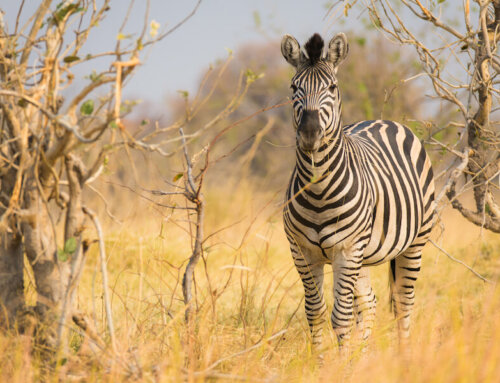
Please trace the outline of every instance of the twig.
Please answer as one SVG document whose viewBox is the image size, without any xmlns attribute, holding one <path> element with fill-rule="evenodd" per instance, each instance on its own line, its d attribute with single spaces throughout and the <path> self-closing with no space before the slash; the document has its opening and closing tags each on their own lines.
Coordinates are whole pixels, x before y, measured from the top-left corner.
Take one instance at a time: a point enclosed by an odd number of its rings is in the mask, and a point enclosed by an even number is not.
<svg viewBox="0 0 500 383">
<path fill-rule="evenodd" d="M 82 261 L 84 252 L 81 245 L 81 238 L 79 237 L 77 245 L 75 252 L 72 257 L 71 262 L 71 270 L 70 274 L 64 295 L 61 313 L 59 320 L 57 332 L 56 349 L 59 350 L 61 346 L 62 342 L 63 331 L 65 327 L 66 322 L 69 309 L 73 305 L 74 293 L 76 287 L 83 268 L 83 263 Z"/>
<path fill-rule="evenodd" d="M 196 232 L 192 255 L 191 255 L 182 280 L 182 288 L 184 300 L 186 306 L 185 317 L 186 322 L 190 323 L 192 308 L 191 304 L 192 298 L 192 293 L 191 288 L 193 280 L 194 270 L 202 253 L 203 234 L 204 214 L 204 200 L 201 191 L 203 183 L 203 178 L 200 178 L 196 188 L 192 175 L 192 164 L 188 153 L 183 131 L 180 127 L 179 132 L 182 138 L 183 148 L 187 169 L 187 180 L 185 180 L 185 193 L 186 197 L 191 203 L 195 204 L 196 218 Z"/>
<path fill-rule="evenodd" d="M 86 207 L 83 207 L 83 211 L 90 217 L 94 224 L 99 240 L 99 251 L 101 268 L 103 289 L 104 300 L 107 320 L 108 328 L 110 336 L 112 349 L 115 354 L 116 352 L 116 342 L 113 323 L 111 307 L 109 293 L 107 275 L 106 259 L 104 238 L 102 229 L 99 221 L 95 213 L 90 209 Z"/>
<path fill-rule="evenodd" d="M 182 141 L 183 151 L 186 163 L 187 169 L 187 177 L 188 183 L 191 188 L 191 191 L 194 195 L 196 192 L 196 187 L 195 187 L 192 175 L 192 166 L 191 161 L 188 154 L 187 149 L 186 143 L 183 130 L 182 127 L 178 129 L 181 136 Z"/>
<path fill-rule="evenodd" d="M 49 118 L 51 120 L 65 128 L 67 130 L 74 134 L 77 139 L 83 143 L 92 143 L 96 141 L 102 135 L 99 132 L 96 137 L 92 138 L 87 138 L 81 135 L 78 125 L 73 125 L 67 121 L 69 115 L 59 116 L 55 115 L 46 109 L 41 105 L 37 101 L 30 97 L 13 91 L 5 90 L 0 90 L 0 95 L 12 96 L 23 99 L 27 102 L 33 105 Z"/>
<path fill-rule="evenodd" d="M 196 375 L 203 375 L 205 374 L 219 365 L 224 362 L 247 353 L 261 346 L 265 343 L 277 338 L 286 333 L 289 329 L 284 329 L 267 338 L 263 340 L 252 346 L 244 350 L 238 352 L 226 357 L 220 359 L 213 363 L 205 369 L 201 371 L 193 373 Z"/>
<path fill-rule="evenodd" d="M 156 39 L 150 42 L 148 42 L 144 43 L 144 46 L 160 41 L 172 33 L 176 30 L 191 18 L 195 14 L 199 7 L 202 1 L 203 0 L 198 0 L 197 4 L 195 5 L 193 9 L 187 16 L 174 26 L 170 29 L 162 34 Z"/>
<path fill-rule="evenodd" d="M 431 239 L 428 241 L 433 244 L 433 245 L 450 259 L 455 262 L 459 263 L 465 267 L 475 275 L 479 278 L 485 282 L 494 284 L 494 282 L 484 277 L 462 261 L 454 257 L 447 252 L 438 245 Z"/>
</svg>

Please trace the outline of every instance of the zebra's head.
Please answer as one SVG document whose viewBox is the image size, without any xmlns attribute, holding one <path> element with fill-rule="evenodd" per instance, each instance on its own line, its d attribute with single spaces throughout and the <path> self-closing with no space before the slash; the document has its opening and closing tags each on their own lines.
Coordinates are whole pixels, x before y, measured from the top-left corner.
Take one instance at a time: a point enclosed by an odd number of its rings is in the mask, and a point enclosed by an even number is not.
<svg viewBox="0 0 500 383">
<path fill-rule="evenodd" d="M 296 73 L 291 81 L 293 108 L 294 114 L 293 119 L 297 137 L 297 144 L 303 151 L 313 151 L 318 149 L 322 142 L 328 141 L 340 124 L 341 104 L 340 95 L 337 84 L 336 72 L 339 65 L 345 58 L 348 52 L 347 38 L 343 33 L 339 33 L 330 40 L 327 49 L 323 52 L 324 41 L 319 34 L 315 34 L 306 42 L 304 52 L 295 38 L 289 35 L 284 36 L 281 43 L 281 51 L 286 61 L 296 68 Z"/>
</svg>

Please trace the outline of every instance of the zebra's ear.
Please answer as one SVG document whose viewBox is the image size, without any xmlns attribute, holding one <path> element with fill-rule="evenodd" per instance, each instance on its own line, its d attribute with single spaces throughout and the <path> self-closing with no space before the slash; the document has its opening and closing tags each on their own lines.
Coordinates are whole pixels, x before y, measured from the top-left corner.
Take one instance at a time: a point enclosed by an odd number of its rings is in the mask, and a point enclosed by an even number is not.
<svg viewBox="0 0 500 383">
<path fill-rule="evenodd" d="M 341 62 L 345 59 L 348 53 L 349 48 L 346 35 L 343 33 L 339 33 L 330 40 L 327 52 L 326 58 L 333 66 L 336 71 Z"/>
<path fill-rule="evenodd" d="M 301 51 L 300 46 L 296 39 L 290 35 L 287 34 L 283 36 L 281 43 L 281 51 L 286 61 L 297 69 L 304 57 L 303 53 Z"/>
</svg>

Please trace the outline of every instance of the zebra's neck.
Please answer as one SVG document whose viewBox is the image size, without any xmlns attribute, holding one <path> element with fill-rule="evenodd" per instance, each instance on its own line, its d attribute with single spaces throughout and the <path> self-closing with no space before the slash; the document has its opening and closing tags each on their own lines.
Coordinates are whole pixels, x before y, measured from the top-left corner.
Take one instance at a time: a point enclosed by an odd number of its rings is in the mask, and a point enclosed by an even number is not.
<svg viewBox="0 0 500 383">
<path fill-rule="evenodd" d="M 326 143 L 322 145 L 316 151 L 310 152 L 304 152 L 298 146 L 296 149 L 296 173 L 302 185 L 313 191 L 321 191 L 325 188 L 332 173 L 340 167 L 346 166 L 349 160 L 349 151 L 346 144 L 348 140 L 339 124 L 332 135 Z"/>
</svg>

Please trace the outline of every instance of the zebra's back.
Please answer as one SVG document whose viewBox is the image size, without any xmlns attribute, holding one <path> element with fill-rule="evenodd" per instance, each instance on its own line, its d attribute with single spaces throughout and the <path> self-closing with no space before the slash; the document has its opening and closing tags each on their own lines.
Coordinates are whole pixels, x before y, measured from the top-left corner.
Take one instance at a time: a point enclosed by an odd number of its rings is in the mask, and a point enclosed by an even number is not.
<svg viewBox="0 0 500 383">
<path fill-rule="evenodd" d="M 375 191 L 375 196 L 371 237 L 365 249 L 363 264 L 368 265 L 377 264 L 392 259 L 412 246 L 423 246 L 428 238 L 433 224 L 434 207 L 434 190 L 433 173 L 430 160 L 422 144 L 409 128 L 392 121 L 380 120 L 364 121 L 344 127 L 344 131 L 354 145 L 364 152 L 372 186 Z"/>
</svg>

